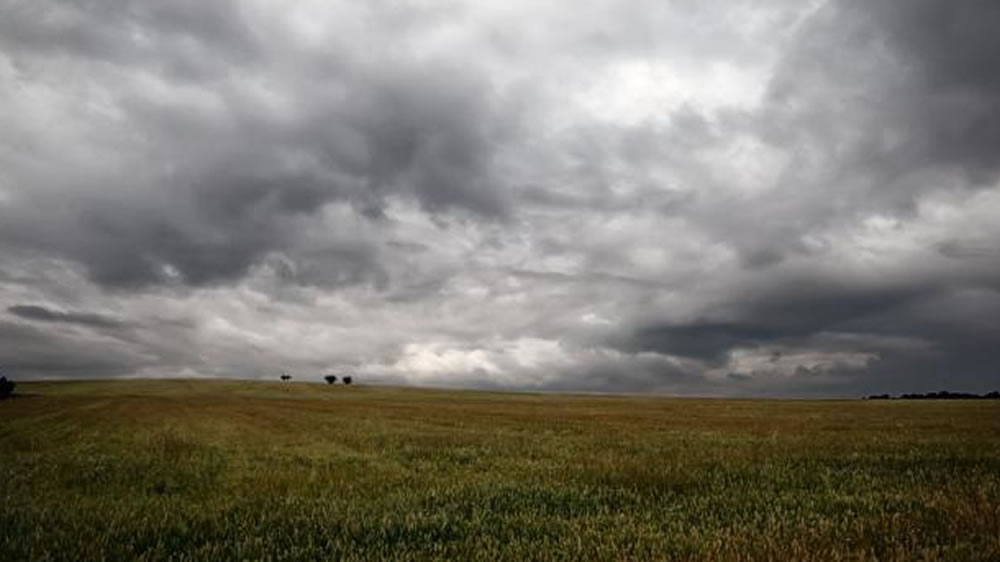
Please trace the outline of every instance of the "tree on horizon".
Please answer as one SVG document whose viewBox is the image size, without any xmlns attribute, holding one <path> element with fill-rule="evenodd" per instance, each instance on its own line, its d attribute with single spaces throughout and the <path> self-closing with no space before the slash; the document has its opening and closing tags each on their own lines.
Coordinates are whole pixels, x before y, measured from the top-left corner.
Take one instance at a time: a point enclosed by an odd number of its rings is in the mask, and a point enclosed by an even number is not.
<svg viewBox="0 0 1000 562">
<path fill-rule="evenodd" d="M 16 387 L 16 383 L 7 379 L 6 376 L 0 376 L 0 399 L 5 399 L 13 395 L 14 388 Z"/>
</svg>

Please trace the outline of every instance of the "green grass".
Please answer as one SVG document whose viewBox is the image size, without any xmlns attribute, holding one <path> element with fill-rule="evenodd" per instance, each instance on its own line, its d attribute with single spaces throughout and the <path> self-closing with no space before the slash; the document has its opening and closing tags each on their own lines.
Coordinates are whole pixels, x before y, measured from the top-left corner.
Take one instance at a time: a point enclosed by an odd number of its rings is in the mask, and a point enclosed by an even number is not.
<svg viewBox="0 0 1000 562">
<path fill-rule="evenodd" d="M 1000 560 L 1000 403 L 983 401 L 773 401 L 574 396 L 430 391 L 356 386 L 200 381 L 20 383 L 21 398 L 0 402 L 0 560 L 186 559 L 353 560 L 393 559 L 576 560 Z"/>
</svg>

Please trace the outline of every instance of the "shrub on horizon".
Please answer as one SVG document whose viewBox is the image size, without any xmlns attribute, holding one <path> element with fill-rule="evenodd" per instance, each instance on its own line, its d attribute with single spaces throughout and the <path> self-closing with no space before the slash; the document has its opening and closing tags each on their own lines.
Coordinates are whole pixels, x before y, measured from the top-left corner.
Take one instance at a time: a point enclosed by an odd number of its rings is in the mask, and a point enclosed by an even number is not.
<svg viewBox="0 0 1000 562">
<path fill-rule="evenodd" d="M 14 388 L 16 387 L 16 383 L 7 379 L 6 376 L 0 376 L 0 399 L 5 399 L 13 395 Z"/>
</svg>

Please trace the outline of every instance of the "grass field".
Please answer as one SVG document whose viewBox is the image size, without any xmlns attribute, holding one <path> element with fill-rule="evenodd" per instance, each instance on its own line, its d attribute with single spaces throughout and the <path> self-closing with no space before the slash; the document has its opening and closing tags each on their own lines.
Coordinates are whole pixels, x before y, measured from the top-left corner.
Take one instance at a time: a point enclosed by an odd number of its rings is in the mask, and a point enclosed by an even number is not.
<svg viewBox="0 0 1000 562">
<path fill-rule="evenodd" d="M 201 381 L 20 383 L 21 398 L 0 402 L 0 560 L 188 559 L 355 560 L 391 559 L 576 560 L 674 559 L 681 560 L 1000 560 L 1000 401 L 751 401 L 447 392 L 357 386 Z"/>
</svg>

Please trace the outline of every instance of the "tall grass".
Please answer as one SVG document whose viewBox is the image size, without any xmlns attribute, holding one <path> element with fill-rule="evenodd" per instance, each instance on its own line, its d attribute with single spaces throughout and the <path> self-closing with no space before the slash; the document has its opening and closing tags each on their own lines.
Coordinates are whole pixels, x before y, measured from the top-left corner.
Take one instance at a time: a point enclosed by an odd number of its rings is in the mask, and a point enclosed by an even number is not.
<svg viewBox="0 0 1000 562">
<path fill-rule="evenodd" d="M 168 381 L 23 384 L 24 397 L 0 404 L 0 560 L 186 559 L 357 560 L 389 559 L 578 560 L 672 559 L 689 560 L 1000 560 L 1000 405 L 995 402 L 757 401 L 552 396 L 428 391 L 298 384 Z"/>
</svg>

